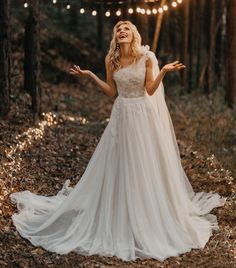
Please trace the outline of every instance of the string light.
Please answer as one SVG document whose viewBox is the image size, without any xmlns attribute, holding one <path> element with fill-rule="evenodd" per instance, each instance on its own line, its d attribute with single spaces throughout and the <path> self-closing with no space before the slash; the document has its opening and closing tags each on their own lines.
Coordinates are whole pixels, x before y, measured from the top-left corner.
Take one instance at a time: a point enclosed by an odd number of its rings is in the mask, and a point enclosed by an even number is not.
<svg viewBox="0 0 236 268">
<path fill-rule="evenodd" d="M 121 10 L 117 10 L 116 13 L 117 16 L 120 16 L 121 14 Z"/>
<path fill-rule="evenodd" d="M 136 6 L 136 8 L 129 7 L 127 11 L 129 14 L 133 14 L 134 12 L 148 15 L 154 14 L 155 15 L 158 13 L 162 13 L 165 11 L 169 10 L 170 5 L 171 6 L 175 8 L 180 4 L 183 3 L 183 0 L 172 0 L 171 3 L 167 4 L 166 4 L 163 6 L 156 6 L 155 2 L 158 2 L 154 0 L 146 0 L 144 1 L 148 4 L 152 3 L 152 5 L 154 5 L 152 9 L 148 8 L 141 8 L 140 6 Z M 85 9 L 87 7 L 81 7 L 79 11 L 81 15 L 82 14 L 87 13 Z M 115 13 L 116 16 L 121 16 L 122 12 L 121 9 L 118 9 Z M 97 11 L 92 9 L 92 11 L 90 8 L 91 15 L 93 16 L 97 16 Z M 105 13 L 106 18 L 111 16 L 111 12 L 112 11 L 108 10 Z M 68 0 L 66 3 L 66 8 L 67 10 L 71 9 L 71 6 Z M 24 1 L 24 8 L 28 8 L 29 4 L 28 5 L 28 1 Z M 58 0 L 51 0 L 51 3 L 55 5 L 57 2 L 58 4 Z M 120 1 L 119 4 L 123 4 L 124 2 L 125 1 Z"/>
<path fill-rule="evenodd" d="M 128 11 L 129 14 L 133 14 L 134 11 L 133 8 L 129 8 Z"/>
<path fill-rule="evenodd" d="M 85 9 L 83 8 L 81 8 L 80 11 L 81 14 L 84 14 L 85 13 Z"/>
<path fill-rule="evenodd" d="M 164 5 L 163 8 L 164 11 L 167 11 L 168 10 L 168 6 L 166 5 Z"/>
<path fill-rule="evenodd" d="M 177 5 L 178 4 L 174 1 L 171 3 L 172 7 L 176 7 Z"/>
<path fill-rule="evenodd" d="M 155 8 L 153 8 L 152 11 L 153 14 L 157 14 L 157 9 Z"/>
<path fill-rule="evenodd" d="M 105 12 L 105 16 L 108 17 L 110 17 L 111 14 L 109 10 Z"/>
<path fill-rule="evenodd" d="M 146 13 L 144 8 L 141 9 L 141 14 L 145 14 Z"/>
</svg>

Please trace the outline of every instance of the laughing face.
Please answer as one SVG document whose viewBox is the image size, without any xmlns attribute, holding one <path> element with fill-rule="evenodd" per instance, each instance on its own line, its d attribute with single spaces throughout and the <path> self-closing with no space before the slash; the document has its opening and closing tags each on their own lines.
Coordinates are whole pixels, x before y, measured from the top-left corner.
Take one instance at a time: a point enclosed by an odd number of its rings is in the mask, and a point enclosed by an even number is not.
<svg viewBox="0 0 236 268">
<path fill-rule="evenodd" d="M 116 37 L 117 43 L 121 44 L 124 43 L 131 43 L 133 38 L 133 34 L 131 30 L 129 25 L 125 23 L 120 25 L 119 26 L 117 29 L 116 33 Z"/>
</svg>

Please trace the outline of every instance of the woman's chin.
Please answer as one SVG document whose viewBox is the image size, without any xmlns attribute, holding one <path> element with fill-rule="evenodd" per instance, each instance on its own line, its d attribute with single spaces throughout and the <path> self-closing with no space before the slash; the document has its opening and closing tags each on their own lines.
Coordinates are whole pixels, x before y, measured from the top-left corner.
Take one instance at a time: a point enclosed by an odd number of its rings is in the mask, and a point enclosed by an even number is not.
<svg viewBox="0 0 236 268">
<path fill-rule="evenodd" d="M 119 44 L 121 45 L 122 44 L 131 44 L 131 41 L 130 41 L 126 39 L 122 40 L 119 40 Z"/>
</svg>

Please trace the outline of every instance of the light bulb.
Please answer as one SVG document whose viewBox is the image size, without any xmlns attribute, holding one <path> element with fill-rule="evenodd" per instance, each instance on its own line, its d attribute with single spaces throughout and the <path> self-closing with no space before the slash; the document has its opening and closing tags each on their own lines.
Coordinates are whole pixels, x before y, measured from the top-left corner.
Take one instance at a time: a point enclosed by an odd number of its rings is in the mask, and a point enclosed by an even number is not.
<svg viewBox="0 0 236 268">
<path fill-rule="evenodd" d="M 145 9 L 143 7 L 141 10 L 141 14 L 145 14 Z"/>
<path fill-rule="evenodd" d="M 120 16 L 121 15 L 121 11 L 119 10 L 117 10 L 116 13 L 117 16 Z"/>
<path fill-rule="evenodd" d="M 164 11 L 167 11 L 168 10 L 168 6 L 166 5 L 164 5 L 163 8 Z"/>
<path fill-rule="evenodd" d="M 177 4 L 174 0 L 171 5 L 174 7 L 178 6 L 177 5 Z"/>
<path fill-rule="evenodd" d="M 157 9 L 155 8 L 153 8 L 152 11 L 153 14 L 157 14 Z"/>
<path fill-rule="evenodd" d="M 133 12 L 133 8 L 129 8 L 128 11 L 129 14 L 133 14 L 134 10 Z"/>
<path fill-rule="evenodd" d="M 111 15 L 110 11 L 106 11 L 105 14 L 106 17 L 109 17 Z"/>
<path fill-rule="evenodd" d="M 81 14 L 84 14 L 85 13 L 85 9 L 83 8 L 81 8 L 80 11 Z"/>
</svg>

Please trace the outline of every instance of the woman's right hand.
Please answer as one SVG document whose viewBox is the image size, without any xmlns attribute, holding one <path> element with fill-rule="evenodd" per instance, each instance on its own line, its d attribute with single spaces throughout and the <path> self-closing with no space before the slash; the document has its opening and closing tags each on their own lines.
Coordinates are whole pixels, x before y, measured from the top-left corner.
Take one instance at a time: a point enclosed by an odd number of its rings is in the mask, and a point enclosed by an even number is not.
<svg viewBox="0 0 236 268">
<path fill-rule="evenodd" d="M 81 70 L 79 66 L 78 65 L 74 65 L 74 67 L 72 68 L 70 68 L 70 72 L 69 73 L 76 76 L 89 76 L 91 75 L 91 71 L 89 70 Z"/>
</svg>

